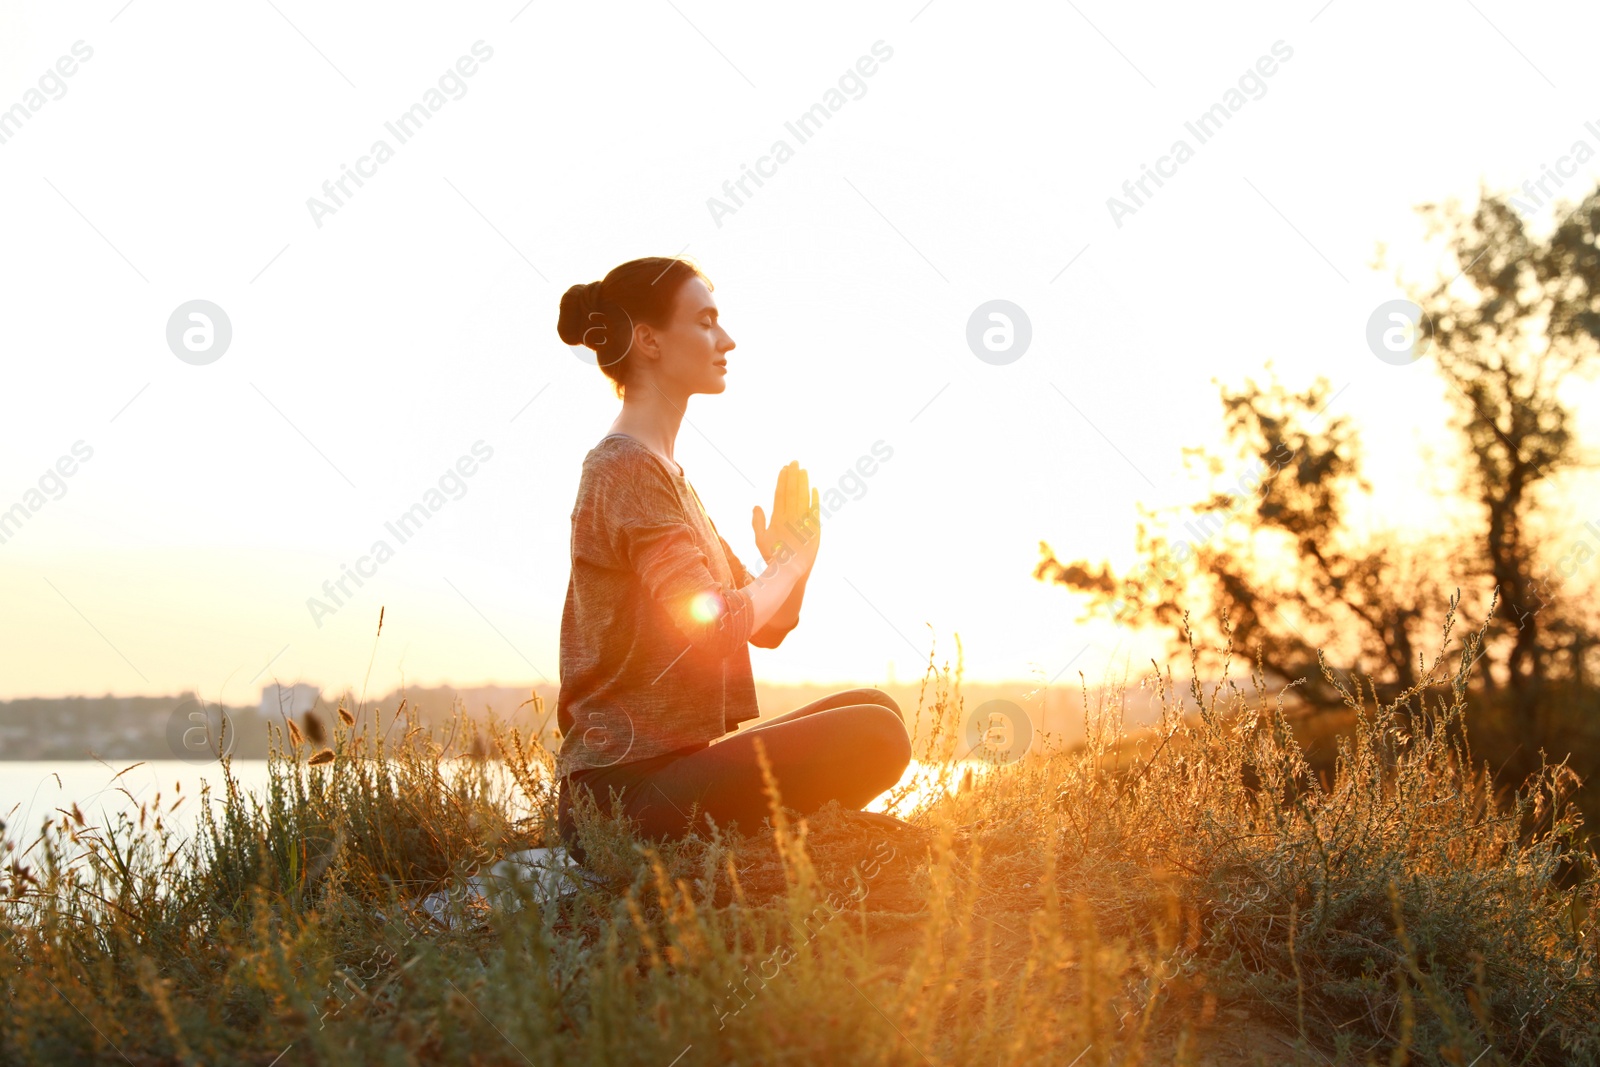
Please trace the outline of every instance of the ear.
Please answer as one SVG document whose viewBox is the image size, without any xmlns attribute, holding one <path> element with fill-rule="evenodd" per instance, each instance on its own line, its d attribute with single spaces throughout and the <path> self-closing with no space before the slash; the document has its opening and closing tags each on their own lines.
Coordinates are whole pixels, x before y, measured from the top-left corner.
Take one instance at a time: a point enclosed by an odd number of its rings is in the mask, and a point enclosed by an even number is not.
<svg viewBox="0 0 1600 1067">
<path fill-rule="evenodd" d="M 639 322 L 634 324 L 633 347 L 629 354 L 638 354 L 653 359 L 658 359 L 661 355 L 658 335 L 653 327 L 646 323 Z"/>
</svg>

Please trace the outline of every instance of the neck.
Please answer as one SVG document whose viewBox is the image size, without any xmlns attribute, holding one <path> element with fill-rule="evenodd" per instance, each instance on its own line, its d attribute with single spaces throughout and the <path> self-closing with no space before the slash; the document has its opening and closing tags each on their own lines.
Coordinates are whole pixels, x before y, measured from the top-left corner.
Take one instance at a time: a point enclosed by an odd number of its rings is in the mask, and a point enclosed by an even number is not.
<svg viewBox="0 0 1600 1067">
<path fill-rule="evenodd" d="M 610 432 L 626 433 L 676 464 L 673 454 L 674 444 L 683 418 L 687 397 L 674 397 L 649 381 L 626 390 L 622 411 L 612 425 Z"/>
</svg>

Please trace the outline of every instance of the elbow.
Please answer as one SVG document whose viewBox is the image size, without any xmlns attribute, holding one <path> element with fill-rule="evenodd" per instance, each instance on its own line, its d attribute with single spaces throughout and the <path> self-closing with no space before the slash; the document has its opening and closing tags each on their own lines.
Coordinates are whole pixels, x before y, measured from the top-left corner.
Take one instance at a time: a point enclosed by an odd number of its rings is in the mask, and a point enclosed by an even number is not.
<svg viewBox="0 0 1600 1067">
<path fill-rule="evenodd" d="M 751 644 L 764 649 L 771 649 L 779 647 L 790 631 L 794 628 L 794 624 L 782 627 L 777 627 L 770 624 L 765 627 L 752 633 L 750 640 Z"/>
<path fill-rule="evenodd" d="M 689 638 L 690 643 L 698 652 L 712 657 L 723 658 L 733 654 L 750 642 L 749 637 L 739 638 L 726 632 L 708 632 L 703 631 Z"/>
<path fill-rule="evenodd" d="M 701 601 L 688 620 L 680 622 L 679 628 L 684 637 L 694 647 L 702 652 L 719 657 L 732 654 L 752 640 L 752 608 L 748 595 L 732 592 L 724 594 L 713 606 L 709 601 Z"/>
</svg>

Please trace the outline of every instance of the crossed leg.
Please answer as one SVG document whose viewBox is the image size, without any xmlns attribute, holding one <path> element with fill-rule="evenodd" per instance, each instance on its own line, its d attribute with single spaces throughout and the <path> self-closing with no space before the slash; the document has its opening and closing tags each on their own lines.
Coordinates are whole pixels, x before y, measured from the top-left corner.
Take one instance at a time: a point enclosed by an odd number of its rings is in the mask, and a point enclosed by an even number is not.
<svg viewBox="0 0 1600 1067">
<path fill-rule="evenodd" d="M 689 831 L 688 813 L 695 803 L 721 827 L 735 820 L 743 833 L 753 832 L 770 812 L 755 746 L 761 743 L 784 805 L 807 814 L 833 800 L 857 810 L 898 782 L 912 758 L 910 739 L 900 707 L 883 691 L 869 688 L 837 692 L 765 723 L 723 737 L 703 748 L 639 779 L 621 790 L 626 814 L 638 821 L 641 834 L 653 838 L 681 836 Z"/>
<path fill-rule="evenodd" d="M 826 696 L 778 717 L 745 729 L 737 733 L 725 735 L 712 744 L 720 743 L 759 730 L 775 727 L 818 712 L 856 705 L 877 705 L 888 708 L 904 723 L 904 715 L 897 703 L 886 693 L 878 689 L 869 687 L 846 690 Z"/>
</svg>

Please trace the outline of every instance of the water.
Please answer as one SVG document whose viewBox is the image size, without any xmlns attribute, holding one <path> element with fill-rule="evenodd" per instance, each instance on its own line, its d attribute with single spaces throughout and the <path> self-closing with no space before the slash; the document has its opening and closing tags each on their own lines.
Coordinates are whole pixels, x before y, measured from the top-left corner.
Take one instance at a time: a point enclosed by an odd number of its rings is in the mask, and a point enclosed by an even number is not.
<svg viewBox="0 0 1600 1067">
<path fill-rule="evenodd" d="M 59 818 L 62 811 L 70 812 L 75 802 L 89 825 L 110 825 L 120 810 L 136 817 L 140 802 L 153 806 L 158 793 L 164 822 L 183 836 L 191 835 L 199 819 L 202 782 L 211 784 L 213 811 L 221 806 L 225 785 L 219 764 L 198 765 L 179 760 L 130 761 L 105 764 L 95 761 L 41 761 L 0 761 L 0 819 L 6 823 L 6 836 L 12 840 L 33 839 L 45 818 Z M 263 793 L 268 780 L 267 760 L 233 760 L 230 771 L 243 789 Z"/>
<path fill-rule="evenodd" d="M 220 764 L 198 765 L 179 760 L 158 760 L 115 762 L 45 760 L 41 761 L 0 761 L 0 820 L 5 823 L 4 837 L 25 847 L 34 840 L 44 819 L 57 819 L 76 804 L 89 825 L 111 826 L 118 812 L 127 812 L 136 822 L 140 803 L 153 807 L 159 794 L 163 825 L 174 830 L 174 843 L 194 834 L 201 813 L 201 784 L 210 783 L 213 812 L 218 813 L 226 793 Z M 230 772 L 242 790 L 263 797 L 269 780 L 267 760 L 232 760 Z M 917 783 L 912 803 L 932 797 L 938 789 L 933 766 L 913 760 L 901 783 Z M 986 773 L 992 765 L 977 760 L 965 762 L 977 774 Z M 866 806 L 868 811 L 883 811 L 888 799 L 887 793 Z M 958 771 L 944 787 L 953 792 L 961 778 Z"/>
</svg>

